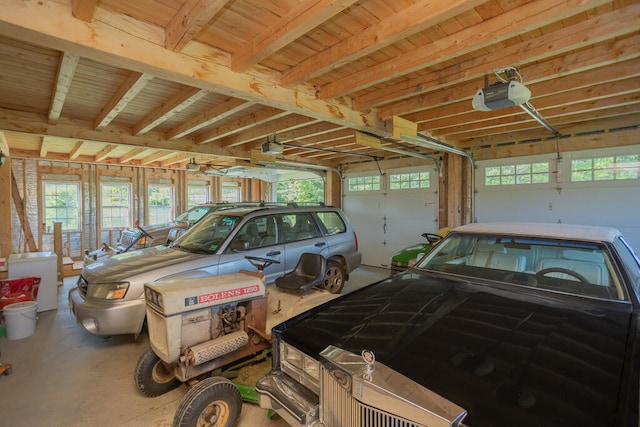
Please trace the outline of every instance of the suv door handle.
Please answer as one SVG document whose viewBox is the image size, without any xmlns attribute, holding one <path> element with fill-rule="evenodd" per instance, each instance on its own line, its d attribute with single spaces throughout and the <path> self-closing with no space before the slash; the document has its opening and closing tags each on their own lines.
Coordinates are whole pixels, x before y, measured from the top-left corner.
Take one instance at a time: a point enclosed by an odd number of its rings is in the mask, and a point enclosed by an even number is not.
<svg viewBox="0 0 640 427">
<path fill-rule="evenodd" d="M 326 245 L 326 242 L 323 241 L 321 242 L 314 243 L 316 244 L 314 246 L 318 247 L 322 247 L 322 246 Z"/>
<path fill-rule="evenodd" d="M 277 255 L 279 255 L 282 253 L 279 251 L 272 251 L 266 254 L 266 255 L 270 257 L 273 257 Z"/>
</svg>

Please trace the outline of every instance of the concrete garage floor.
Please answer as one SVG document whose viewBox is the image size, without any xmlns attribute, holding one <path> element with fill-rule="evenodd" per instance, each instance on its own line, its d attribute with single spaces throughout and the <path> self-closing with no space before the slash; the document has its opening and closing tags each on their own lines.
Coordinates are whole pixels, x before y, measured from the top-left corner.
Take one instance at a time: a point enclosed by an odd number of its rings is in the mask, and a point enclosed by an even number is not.
<svg viewBox="0 0 640 427">
<path fill-rule="evenodd" d="M 58 288 L 58 309 L 39 313 L 35 335 L 17 340 L 9 340 L 5 337 L 0 338 L 0 362 L 13 364 L 13 374 L 0 377 L 0 426 L 146 426 L 160 427 L 171 426 L 175 411 L 186 391 L 186 386 L 182 386 L 164 395 L 154 398 L 145 397 L 137 390 L 133 378 L 133 371 L 139 356 L 148 346 L 148 337 L 145 330 L 136 340 L 131 336 L 98 337 L 84 331 L 75 322 L 68 309 L 67 291 L 76 284 L 77 276 L 64 279 L 64 285 Z M 239 423 L 239 427 L 252 427 L 259 426 L 282 427 L 288 425 L 281 419 L 269 420 L 266 411 L 251 403 L 244 403 Z M 388 276 L 388 270 L 380 268 L 363 266 L 355 271 L 345 286 L 343 294 Z"/>
</svg>

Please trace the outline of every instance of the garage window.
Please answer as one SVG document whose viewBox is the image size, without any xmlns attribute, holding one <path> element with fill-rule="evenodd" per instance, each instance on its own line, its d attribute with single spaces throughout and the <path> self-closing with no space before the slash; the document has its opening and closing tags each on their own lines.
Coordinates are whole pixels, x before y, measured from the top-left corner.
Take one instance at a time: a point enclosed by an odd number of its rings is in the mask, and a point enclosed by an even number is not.
<svg viewBox="0 0 640 427">
<path fill-rule="evenodd" d="M 172 207 L 173 203 L 173 194 L 172 187 L 167 185 L 154 185 L 148 187 L 148 218 L 149 224 L 157 224 L 170 222 L 173 217 Z"/>
<path fill-rule="evenodd" d="M 548 183 L 550 172 L 549 162 L 539 162 L 537 163 L 531 163 L 515 164 L 496 166 L 490 166 L 485 168 L 485 185 L 490 186 L 525 184 L 541 184 Z"/>
<path fill-rule="evenodd" d="M 619 180 L 629 180 L 638 179 L 640 170 L 639 157 L 636 153 L 618 156 L 598 157 L 572 160 L 571 167 L 571 181 L 576 182 L 606 181 Z"/>
<path fill-rule="evenodd" d="M 110 184 L 101 184 L 101 202 L 102 228 L 123 228 L 130 227 L 131 221 L 131 213 L 130 209 L 131 203 L 131 186 L 128 184 Z"/>
<path fill-rule="evenodd" d="M 239 202 L 241 199 L 241 190 L 239 182 L 229 181 L 224 181 L 221 183 L 222 197 L 221 197 L 222 201 L 231 202 Z"/>
<path fill-rule="evenodd" d="M 349 178 L 348 185 L 349 191 L 376 191 L 381 189 L 380 176 L 376 175 L 374 176 L 369 176 L 357 177 Z"/>
<path fill-rule="evenodd" d="M 207 203 L 209 200 L 208 193 L 209 195 L 208 187 L 206 183 L 200 184 L 200 182 L 189 182 L 188 187 L 188 208 L 190 208 L 200 204 Z"/>
<path fill-rule="evenodd" d="M 415 173 L 410 173 L 390 174 L 390 190 L 404 189 L 430 188 L 430 172 L 413 172 Z"/>
<path fill-rule="evenodd" d="M 79 231 L 80 208 L 79 203 L 79 184 L 75 183 L 44 183 L 44 214 L 47 233 L 52 231 L 54 222 L 61 222 L 63 231 Z"/>
</svg>

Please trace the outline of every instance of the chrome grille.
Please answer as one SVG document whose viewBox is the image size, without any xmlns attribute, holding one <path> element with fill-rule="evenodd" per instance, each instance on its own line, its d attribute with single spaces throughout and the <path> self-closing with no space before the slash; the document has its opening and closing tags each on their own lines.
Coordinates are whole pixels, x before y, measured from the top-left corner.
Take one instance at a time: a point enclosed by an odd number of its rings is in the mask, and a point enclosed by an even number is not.
<svg viewBox="0 0 640 427">
<path fill-rule="evenodd" d="M 80 275 L 78 279 L 77 286 L 80 293 L 82 295 L 86 297 L 88 285 L 88 283 L 85 278 L 81 275 Z"/>
<path fill-rule="evenodd" d="M 322 369 L 320 408 L 320 416 L 325 425 L 331 427 L 415 427 L 426 427 L 421 424 L 415 424 L 397 416 L 375 409 L 363 404 L 351 396 L 351 393 L 342 386 L 326 369 Z"/>
</svg>

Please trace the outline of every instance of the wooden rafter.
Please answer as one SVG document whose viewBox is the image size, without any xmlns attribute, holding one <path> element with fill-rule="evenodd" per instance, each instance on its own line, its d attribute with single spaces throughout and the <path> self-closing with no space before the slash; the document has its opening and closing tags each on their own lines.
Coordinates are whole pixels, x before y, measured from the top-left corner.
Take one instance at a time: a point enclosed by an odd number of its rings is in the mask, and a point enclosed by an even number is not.
<svg viewBox="0 0 640 427">
<path fill-rule="evenodd" d="M 250 66 L 256 64 L 317 26 L 321 23 L 345 9 L 358 0 L 314 0 L 309 2 L 303 2 L 297 7 L 290 10 L 279 20 L 273 22 L 267 29 L 256 36 L 247 44 L 245 49 L 237 52 L 232 57 L 232 70 L 237 71 L 244 71 Z"/>
<path fill-rule="evenodd" d="M 187 0 L 165 29 L 165 47 L 170 50 L 175 51 L 181 51 L 209 22 L 230 0 Z"/>
<path fill-rule="evenodd" d="M 349 38 L 316 55 L 311 56 L 306 60 L 292 67 L 283 73 L 281 83 L 285 86 L 299 83 L 304 80 L 316 77 L 326 72 L 358 59 L 395 42 L 401 40 L 426 28 L 437 24 L 458 14 L 472 9 L 487 0 L 460 0 L 450 1 L 435 0 L 426 2 L 419 2 Z"/>
<path fill-rule="evenodd" d="M 72 0 L 71 4 L 72 6 L 72 13 L 75 18 L 88 22 L 91 22 L 92 19 L 99 2 L 99 0 Z"/>
<path fill-rule="evenodd" d="M 148 83 L 153 77 L 152 75 L 135 72 L 132 72 L 108 103 L 103 107 L 100 113 L 94 122 L 94 129 L 100 130 L 107 126 L 131 101 Z"/>
<path fill-rule="evenodd" d="M 194 103 L 205 97 L 209 92 L 201 89 L 190 87 L 186 87 L 153 111 L 146 115 L 144 119 L 138 123 L 133 128 L 133 135 L 139 135 L 145 133 L 177 114 Z"/>
<path fill-rule="evenodd" d="M 230 97 L 227 101 L 220 103 L 213 107 L 186 121 L 182 124 L 167 132 L 166 137 L 168 139 L 180 138 L 228 117 L 232 116 L 254 105 L 254 103 Z"/>
<path fill-rule="evenodd" d="M 81 152 L 83 147 L 87 145 L 85 141 L 78 141 L 75 145 L 73 149 L 71 151 L 69 155 L 69 160 L 75 160 L 79 156 Z"/>
<path fill-rule="evenodd" d="M 443 38 L 437 42 L 395 57 L 369 68 L 358 74 L 357 83 L 350 75 L 346 78 L 337 79 L 321 87 L 320 94 L 322 99 L 332 98 L 344 95 L 369 86 L 386 79 L 392 74 L 396 77 L 407 74 L 429 65 L 452 59 L 495 45 L 499 42 L 525 33 L 584 11 L 588 9 L 607 2 L 606 0 L 598 0 L 594 3 L 582 2 L 577 5 L 573 2 L 558 3 L 557 0 L 539 0 L 509 11 L 495 18 L 487 20 Z"/>
<path fill-rule="evenodd" d="M 113 150 L 117 148 L 117 146 L 115 145 L 106 145 L 95 157 L 95 162 L 100 162 L 106 159 Z"/>
<path fill-rule="evenodd" d="M 60 56 L 56 78 L 53 89 L 49 111 L 48 119 L 50 123 L 55 123 L 59 118 L 67 96 L 71 85 L 72 80 L 80 58 L 78 55 L 74 55 L 63 51 Z"/>
</svg>

